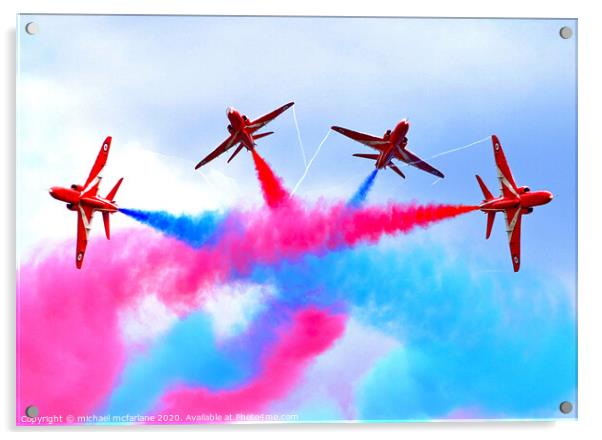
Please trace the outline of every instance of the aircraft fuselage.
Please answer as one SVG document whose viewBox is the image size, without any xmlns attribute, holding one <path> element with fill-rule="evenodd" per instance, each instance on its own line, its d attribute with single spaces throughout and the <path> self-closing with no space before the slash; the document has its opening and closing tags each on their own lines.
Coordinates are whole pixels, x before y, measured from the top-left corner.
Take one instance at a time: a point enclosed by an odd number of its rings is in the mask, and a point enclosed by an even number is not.
<svg viewBox="0 0 602 440">
<path fill-rule="evenodd" d="M 242 143 L 248 150 L 252 150 L 255 145 L 252 134 L 246 129 L 248 122 L 248 118 L 240 113 L 239 111 L 232 107 L 228 107 L 227 112 L 227 117 L 230 123 L 228 128 L 231 133 L 236 136 L 236 142 Z"/>
<path fill-rule="evenodd" d="M 67 204 L 67 208 L 74 211 L 77 210 L 77 206 L 81 205 L 85 205 L 90 207 L 97 211 L 108 212 L 117 212 L 119 209 L 115 203 L 98 196 L 89 196 L 83 197 L 80 191 L 70 188 L 56 186 L 49 189 L 49 192 L 52 197 Z"/>
<path fill-rule="evenodd" d="M 384 140 L 388 140 L 389 144 L 387 148 L 383 150 L 376 162 L 375 166 L 379 169 L 385 168 L 390 164 L 392 159 L 402 155 L 402 150 L 406 147 L 408 142 L 407 135 L 409 128 L 409 122 L 405 119 L 404 119 L 398 123 L 393 130 L 388 130 L 383 137 Z"/>
<path fill-rule="evenodd" d="M 533 207 L 544 205 L 550 202 L 553 198 L 553 194 L 548 191 L 531 191 L 519 188 L 519 193 L 514 197 L 498 197 L 484 202 L 479 206 L 480 210 L 485 212 L 498 211 L 505 211 L 509 209 L 520 207 L 525 211 L 530 212 Z"/>
</svg>

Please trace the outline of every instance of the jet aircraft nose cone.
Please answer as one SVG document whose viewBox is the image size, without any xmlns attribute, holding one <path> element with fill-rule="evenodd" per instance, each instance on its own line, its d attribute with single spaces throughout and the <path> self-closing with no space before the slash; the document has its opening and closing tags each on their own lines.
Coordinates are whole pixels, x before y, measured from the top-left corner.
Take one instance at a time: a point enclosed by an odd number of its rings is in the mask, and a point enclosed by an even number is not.
<svg viewBox="0 0 602 440">
<path fill-rule="evenodd" d="M 554 195 L 550 192 L 549 191 L 548 195 L 550 202 L 554 197 Z"/>
<path fill-rule="evenodd" d="M 234 112 L 234 108 L 232 107 L 228 107 L 226 113 L 228 114 L 232 114 Z"/>
<path fill-rule="evenodd" d="M 52 187 L 48 189 L 50 196 L 56 199 L 59 197 L 58 194 L 58 187 Z"/>
</svg>

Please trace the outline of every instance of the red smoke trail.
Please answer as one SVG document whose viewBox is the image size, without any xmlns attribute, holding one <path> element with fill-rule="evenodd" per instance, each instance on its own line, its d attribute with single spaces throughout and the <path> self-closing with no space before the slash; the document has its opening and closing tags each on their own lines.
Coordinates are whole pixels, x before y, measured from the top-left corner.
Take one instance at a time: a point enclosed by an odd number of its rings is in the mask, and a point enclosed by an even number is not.
<svg viewBox="0 0 602 440">
<path fill-rule="evenodd" d="M 142 246 L 135 258 L 141 279 L 153 279 L 157 296 L 169 306 L 177 310 L 185 311 L 203 303 L 203 296 L 209 294 L 216 283 L 227 283 L 233 274 L 245 276 L 258 264 L 277 264 L 283 259 L 298 259 L 307 254 L 321 255 L 327 252 L 353 246 L 359 243 L 375 243 L 384 236 L 409 233 L 417 228 L 425 228 L 437 222 L 452 218 L 478 208 L 464 205 L 401 205 L 397 204 L 359 208 L 349 208 L 344 204 L 333 205 L 319 204 L 312 207 L 305 207 L 300 203 L 285 203 L 274 209 L 230 214 L 236 218 L 237 227 L 226 229 L 215 243 L 196 250 L 178 241 L 165 239 L 160 246 Z"/>
<path fill-rule="evenodd" d="M 166 238 L 150 230 L 134 230 L 115 234 L 111 241 L 94 240 L 88 248 L 85 265 L 82 270 L 75 269 L 72 240 L 54 250 L 33 262 L 19 265 L 17 288 L 17 424 L 29 425 L 20 419 L 28 405 L 37 405 L 41 415 L 87 415 L 95 412 L 111 392 L 125 363 L 126 349 L 120 330 L 119 312 L 150 293 L 176 292 L 186 275 L 178 271 L 181 261 L 188 258 L 192 261 L 193 249 L 176 240 Z M 183 308 L 180 302 L 171 305 L 181 307 L 175 311 L 186 312 L 196 304 L 192 297 Z M 213 264 L 209 272 L 217 274 L 221 270 Z M 187 267 L 184 272 L 193 272 L 197 269 Z"/>
<path fill-rule="evenodd" d="M 353 245 L 360 241 L 375 242 L 383 236 L 399 233 L 408 233 L 417 228 L 425 228 L 436 222 L 456 217 L 463 214 L 477 210 L 479 206 L 453 205 L 441 205 L 437 204 L 421 205 L 412 204 L 408 205 L 398 205 L 394 204 L 384 208 L 372 207 L 356 211 L 343 217 L 341 221 L 345 245 Z"/>
<path fill-rule="evenodd" d="M 120 313 L 128 307 L 135 306 L 145 295 L 154 294 L 173 310 L 183 314 L 203 304 L 216 282 L 226 281 L 231 274 L 230 261 L 217 258 L 229 255 L 224 249 L 200 250 L 192 248 L 183 243 L 145 229 L 120 232 L 110 242 L 96 239 L 89 247 L 84 268 L 80 271 L 74 268 L 73 247 L 71 241 L 35 262 L 20 265 L 17 288 L 18 307 L 17 342 L 17 414 L 24 414 L 26 406 L 35 404 L 43 415 L 67 415 L 82 416 L 97 413 L 112 391 L 125 364 L 128 347 L 121 333 Z M 312 356 L 326 350 L 332 341 L 339 336 L 344 326 L 345 317 L 311 309 L 297 314 L 289 333 L 283 333 L 280 344 L 271 352 L 273 356 L 265 360 L 265 368 L 271 372 L 283 368 L 280 378 L 271 385 L 266 377 L 256 380 L 248 390 L 239 394 L 237 398 L 253 400 L 251 394 L 258 393 L 259 398 L 269 399 L 272 393 L 286 392 Z M 18 416 L 17 424 L 29 425 Z"/>
<path fill-rule="evenodd" d="M 252 155 L 257 173 L 258 178 L 260 182 L 265 201 L 270 208 L 274 208 L 281 204 L 289 199 L 289 195 L 282 183 L 281 179 L 277 176 L 275 174 L 265 160 L 257 153 L 256 149 L 252 149 Z"/>
<path fill-rule="evenodd" d="M 17 288 L 18 299 L 17 348 L 17 415 L 22 415 L 27 405 L 35 404 L 39 409 L 41 415 L 83 415 L 91 413 L 110 391 L 124 362 L 125 352 L 117 330 L 117 309 L 124 300 L 122 293 L 127 290 L 128 273 L 127 266 L 109 264 L 110 272 L 97 268 L 87 268 L 83 271 L 75 270 L 71 242 L 68 251 L 55 252 L 39 263 L 20 267 Z M 111 254 L 106 244 L 104 258 L 111 260 Z"/>
<path fill-rule="evenodd" d="M 234 269 L 244 272 L 250 264 L 259 263 L 270 264 L 284 258 L 297 258 L 309 253 L 318 254 L 354 245 L 360 242 L 375 243 L 384 236 L 410 232 L 417 228 L 425 228 L 433 224 L 477 209 L 476 207 L 459 205 L 404 205 L 396 204 L 359 208 L 350 208 L 343 204 L 335 205 L 318 205 L 308 209 L 298 203 L 284 205 L 268 212 L 259 212 L 241 216 L 246 223 L 244 234 L 225 234 L 220 242 L 213 250 L 220 253 L 225 251 Z"/>
<path fill-rule="evenodd" d="M 296 384 L 309 361 L 329 348 L 343 334 L 346 319 L 345 315 L 330 315 L 323 311 L 313 308 L 298 311 L 288 329 L 281 329 L 279 340 L 263 359 L 261 372 L 254 380 L 238 389 L 219 391 L 211 391 L 205 388 L 182 387 L 164 395 L 156 412 L 162 414 L 180 414 L 183 422 L 187 414 L 259 414 L 272 402 L 286 395 Z"/>
<path fill-rule="evenodd" d="M 295 260 L 308 254 L 321 255 L 327 252 L 353 246 L 359 243 L 375 243 L 387 235 L 406 234 L 418 228 L 425 228 L 433 224 L 478 209 L 472 206 L 454 205 L 404 205 L 394 204 L 380 207 L 348 208 L 345 204 L 333 205 L 318 205 L 307 208 L 298 203 L 286 203 L 274 209 L 236 214 L 239 227 L 225 231 L 215 244 L 193 251 L 187 249 L 174 252 L 167 248 L 156 248 L 144 257 L 149 268 L 164 267 L 167 260 L 170 270 L 166 270 L 162 285 L 170 285 L 174 288 L 162 288 L 157 292 L 160 298 L 172 307 L 187 307 L 192 303 L 199 304 L 199 292 L 208 292 L 215 283 L 227 283 L 232 275 L 245 276 L 258 264 L 277 264 L 283 259 Z"/>
<path fill-rule="evenodd" d="M 334 205 L 319 204 L 311 207 L 286 203 L 275 209 L 239 214 L 238 227 L 228 229 L 214 245 L 196 250 L 177 240 L 165 237 L 148 229 L 120 232 L 110 241 L 96 239 L 90 244 L 84 268 L 80 271 L 74 268 L 72 241 L 33 262 L 20 265 L 18 277 L 18 364 L 17 368 L 18 414 L 23 414 L 27 405 L 36 404 L 42 414 L 65 414 L 82 415 L 94 412 L 112 389 L 123 366 L 126 348 L 120 334 L 119 311 L 146 295 L 154 294 L 168 307 L 181 314 L 200 306 L 214 290 L 215 284 L 228 282 L 233 275 L 247 275 L 256 264 L 277 264 L 284 258 L 291 259 L 300 258 L 309 253 L 320 254 L 365 242 L 376 242 L 385 235 L 408 232 L 477 209 L 469 206 L 439 205 L 395 205 L 349 209 L 344 204 Z"/>
</svg>

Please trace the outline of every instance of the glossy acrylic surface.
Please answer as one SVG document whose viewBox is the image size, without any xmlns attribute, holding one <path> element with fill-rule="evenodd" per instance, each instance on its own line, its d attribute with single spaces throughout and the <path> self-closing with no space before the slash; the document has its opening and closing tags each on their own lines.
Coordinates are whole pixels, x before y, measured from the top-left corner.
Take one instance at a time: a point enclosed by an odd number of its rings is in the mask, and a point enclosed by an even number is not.
<svg viewBox="0 0 602 440">
<path fill-rule="evenodd" d="M 576 319 L 577 157 L 576 58 L 577 22 L 573 20 L 21 15 L 17 22 L 17 424 L 90 424 L 482 420 L 554 420 L 577 417 Z M 112 136 L 110 156 L 98 174 L 93 166 L 107 136 Z M 490 205 L 501 209 L 486 241 L 487 214 L 478 211 Z M 493 133 L 499 138 L 515 186 L 494 152 Z M 508 192 L 508 198 L 487 204 L 474 174 L 478 174 L 494 199 Z M 289 102 L 295 102 L 257 130 L 253 123 Z M 196 164 L 237 132 L 223 152 L 195 169 Z M 516 272 L 515 247 L 508 245 L 519 231 L 520 270 Z M 572 39 L 560 38 L 562 26 L 573 28 Z M 517 208 L 513 190 L 531 205 Z M 559 411 L 564 400 L 574 405 L 569 415 Z M 38 24 L 36 34 L 24 32 L 30 22 Z M 37 408 L 37 418 L 24 416 L 30 406 Z M 119 192 L 110 190 L 123 177 Z"/>
</svg>

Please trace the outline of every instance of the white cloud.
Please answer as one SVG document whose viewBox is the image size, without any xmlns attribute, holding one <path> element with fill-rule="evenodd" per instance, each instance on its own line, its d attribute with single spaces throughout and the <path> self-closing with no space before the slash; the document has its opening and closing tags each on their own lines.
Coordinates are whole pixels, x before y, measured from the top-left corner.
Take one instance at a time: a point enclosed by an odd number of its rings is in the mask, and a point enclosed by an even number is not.
<svg viewBox="0 0 602 440">
<path fill-rule="evenodd" d="M 77 216 L 47 194 L 50 186 L 68 186 L 73 183 L 83 183 L 95 159 L 104 138 L 114 133 L 103 132 L 94 122 L 94 113 L 82 111 L 88 98 L 85 93 L 76 94 L 54 81 L 33 76 L 22 76 L 19 85 L 19 124 L 17 154 L 17 226 L 18 232 L 17 259 L 27 257 L 34 247 L 48 241 L 75 240 Z M 186 158 L 159 154 L 154 146 L 140 142 L 134 133 L 124 133 L 120 136 L 114 136 L 109 159 L 104 171 L 100 191 L 101 196 L 107 194 L 120 177 L 125 177 L 116 199 L 119 206 L 138 209 L 165 210 L 175 213 L 195 213 L 207 210 L 224 210 L 230 207 L 259 202 L 261 197 L 255 185 L 244 185 L 214 168 L 200 171 L 193 170 L 194 162 Z M 124 216 L 112 215 L 112 231 L 128 227 L 136 227 L 137 223 Z M 92 234 L 92 247 L 96 238 L 103 239 L 102 225 L 95 219 Z"/>
<path fill-rule="evenodd" d="M 391 350 L 400 347 L 400 342 L 393 338 L 371 327 L 366 326 L 355 319 L 349 318 L 345 332 L 332 348 L 316 358 L 305 374 L 303 381 L 290 396 L 274 405 L 270 410 L 277 412 L 296 413 L 315 406 L 319 401 L 321 405 L 328 402 L 338 407 L 342 413 L 344 419 L 353 419 L 357 416 L 354 411 L 355 386 L 371 369 L 377 360 L 388 354 Z M 332 401 L 334 395 L 336 401 Z"/>
<path fill-rule="evenodd" d="M 234 205 L 246 196 L 238 186 L 236 180 L 213 169 L 196 173 L 190 162 L 179 157 L 162 155 L 144 147 L 139 142 L 132 142 L 120 145 L 117 139 L 112 151 L 111 165 L 105 174 L 106 180 L 105 189 L 107 193 L 120 176 L 125 176 L 123 184 L 118 194 L 118 202 L 120 206 L 134 208 L 154 210 L 164 210 L 174 213 L 194 213 L 209 210 L 223 210 Z"/>
<path fill-rule="evenodd" d="M 572 44 L 548 37 L 557 24 L 546 20 L 455 20 L 290 18 L 39 16 L 45 39 L 21 39 L 19 61 L 18 202 L 18 255 L 40 241 L 75 238 L 75 217 L 46 194 L 48 186 L 84 180 L 104 136 L 113 135 L 114 143 L 101 190 L 105 195 L 119 176 L 125 177 L 116 201 L 126 207 L 192 212 L 261 202 L 249 155 L 242 154 L 228 166 L 222 157 L 205 170 L 207 181 L 191 167 L 225 136 L 225 106 L 234 105 L 253 117 L 294 98 L 304 141 L 311 155 L 330 124 L 335 123 L 379 134 L 403 116 L 413 122 L 411 144 L 423 158 L 483 136 L 493 130 L 530 130 L 540 120 L 530 118 L 543 113 L 525 105 L 541 102 L 540 93 L 554 98 L 572 82 L 574 66 L 566 61 L 574 51 Z M 388 172 L 378 177 L 369 202 L 411 199 L 465 201 L 479 198 L 472 176 L 475 171 L 492 172 L 491 159 L 485 148 L 447 156 L 444 162 L 433 163 L 447 173 L 445 181 L 433 187 L 431 177 L 411 169 L 405 182 Z M 360 147 L 339 136 L 330 136 L 297 195 L 303 197 L 349 198 L 372 166 L 351 156 Z M 268 127 L 276 133 L 261 144 L 261 150 L 290 187 L 303 171 L 290 115 L 283 116 Z M 466 218 L 433 230 L 462 237 Z M 536 234 L 525 234 L 525 253 L 542 246 Z M 114 229 L 136 225 L 125 216 L 113 216 Z M 95 224 L 91 239 L 102 238 L 101 225 Z M 517 159 L 513 159 L 516 175 L 525 176 Z M 521 121 L 503 119 L 507 113 L 516 114 Z M 248 47 L 262 47 L 261 51 L 248 51 Z M 180 156 L 155 155 L 156 151 Z"/>
<path fill-rule="evenodd" d="M 207 300 L 203 306 L 204 311 L 208 312 L 212 319 L 213 327 L 216 338 L 222 339 L 231 337 L 244 331 L 248 326 L 254 317 L 262 308 L 267 298 L 272 297 L 276 294 L 274 286 L 243 282 L 234 282 L 212 288 Z"/>
<path fill-rule="evenodd" d="M 120 312 L 120 320 L 121 332 L 126 343 L 137 344 L 148 342 L 165 333 L 178 319 L 176 313 L 166 307 L 157 297 L 153 292 L 142 297 L 134 304 L 125 309 Z"/>
<path fill-rule="evenodd" d="M 245 282 L 233 282 L 227 284 L 212 286 L 209 291 L 201 291 L 197 292 L 196 298 L 204 300 L 201 308 L 211 319 L 213 331 L 217 340 L 224 340 L 245 331 L 253 320 L 257 313 L 261 311 L 267 299 L 276 295 L 274 286 Z M 160 301 L 154 291 L 143 294 L 133 303 L 122 310 L 119 317 L 121 332 L 126 342 L 132 344 L 137 344 L 149 342 L 168 331 L 178 320 L 178 313 Z M 190 311 L 186 308 L 180 311 Z"/>
</svg>

